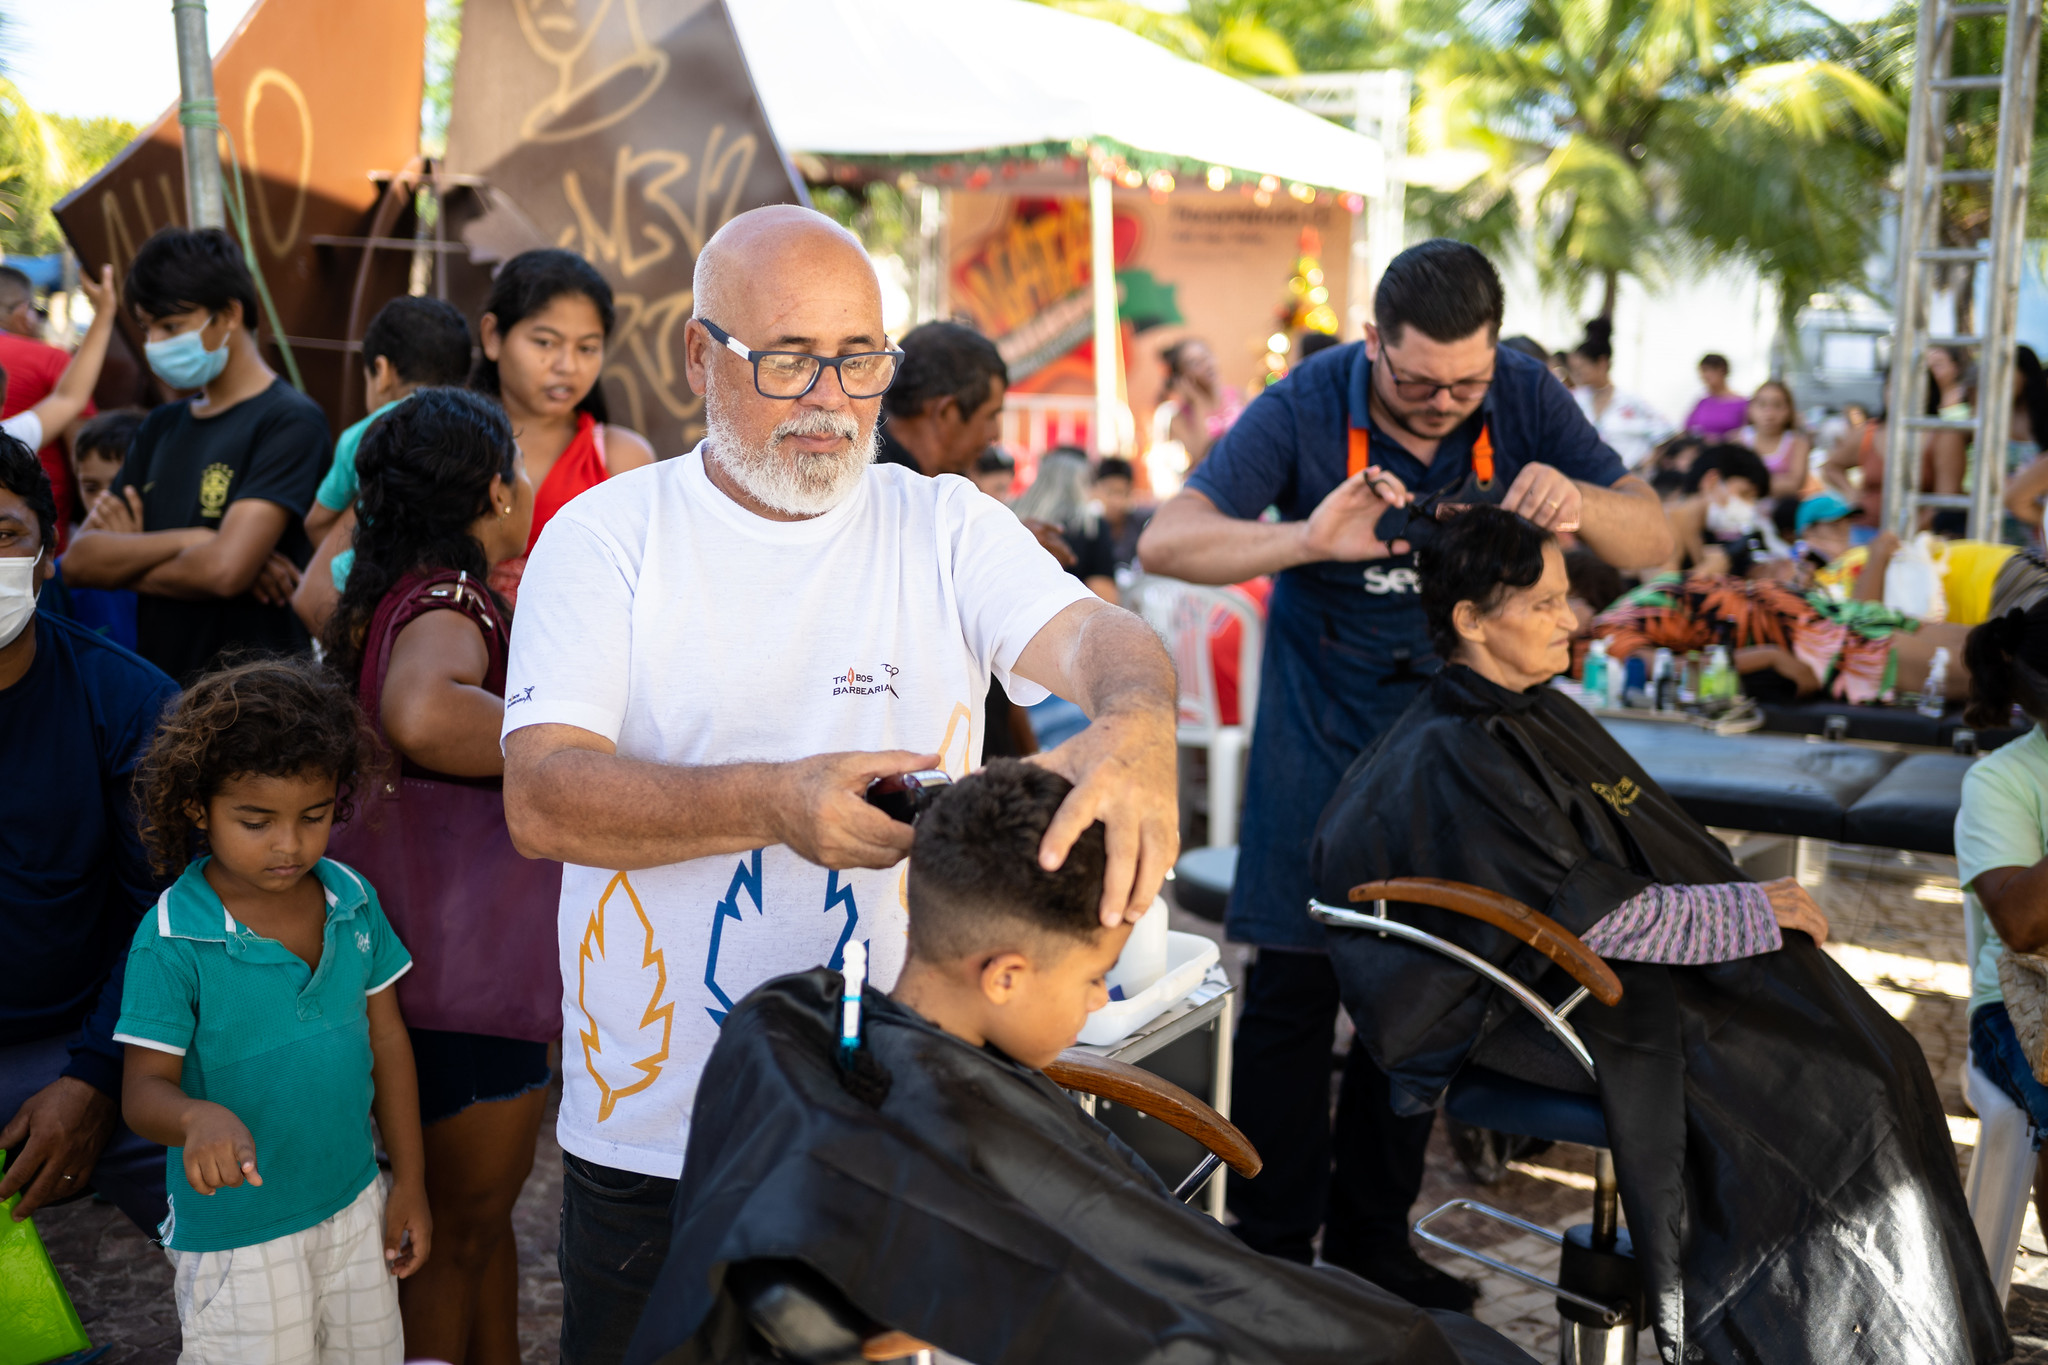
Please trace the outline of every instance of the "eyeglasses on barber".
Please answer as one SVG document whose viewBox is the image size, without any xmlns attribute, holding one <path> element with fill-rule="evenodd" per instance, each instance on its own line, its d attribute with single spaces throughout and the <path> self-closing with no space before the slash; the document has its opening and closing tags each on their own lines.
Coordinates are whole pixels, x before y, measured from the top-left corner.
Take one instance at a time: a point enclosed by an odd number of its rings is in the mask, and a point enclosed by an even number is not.
<svg viewBox="0 0 2048 1365">
<path fill-rule="evenodd" d="M 755 389 L 764 397 L 786 400 L 800 399 L 814 388 L 826 367 L 837 368 L 839 382 L 847 397 L 855 399 L 877 398 L 887 391 L 896 376 L 904 352 L 898 349 L 827 356 L 795 351 L 753 350 L 711 321 L 701 317 L 696 319 L 716 342 L 752 364 Z"/>
<path fill-rule="evenodd" d="M 1470 402 L 1483 397 L 1493 381 L 1493 376 L 1463 379 L 1449 383 L 1440 383 L 1432 381 L 1404 379 L 1398 376 L 1389 364 L 1387 371 L 1396 395 L 1405 402 L 1416 403 L 1432 402 L 1438 392 L 1448 392 L 1456 402 Z"/>
</svg>

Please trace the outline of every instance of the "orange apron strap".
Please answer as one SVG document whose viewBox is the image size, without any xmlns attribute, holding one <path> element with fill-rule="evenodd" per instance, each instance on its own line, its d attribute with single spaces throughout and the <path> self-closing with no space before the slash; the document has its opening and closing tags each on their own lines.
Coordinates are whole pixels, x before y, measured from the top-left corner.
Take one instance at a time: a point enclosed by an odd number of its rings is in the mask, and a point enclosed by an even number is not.
<svg viewBox="0 0 2048 1365">
<path fill-rule="evenodd" d="M 1473 470 L 1480 485 L 1492 485 L 1494 478 L 1494 453 L 1490 437 L 1490 424 L 1483 424 L 1472 450 Z"/>
<path fill-rule="evenodd" d="M 1353 426 L 1348 429 L 1348 452 L 1347 477 L 1355 476 L 1370 466 L 1370 430 Z"/>
</svg>

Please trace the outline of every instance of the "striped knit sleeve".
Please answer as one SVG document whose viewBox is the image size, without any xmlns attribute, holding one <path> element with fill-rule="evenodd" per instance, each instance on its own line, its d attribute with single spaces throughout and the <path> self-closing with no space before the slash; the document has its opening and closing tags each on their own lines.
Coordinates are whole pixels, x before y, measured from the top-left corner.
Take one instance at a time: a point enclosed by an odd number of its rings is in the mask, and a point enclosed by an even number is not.
<svg viewBox="0 0 2048 1365">
<path fill-rule="evenodd" d="M 1588 946 L 1603 957 L 1675 965 L 1704 965 L 1773 952 L 1782 946 L 1781 930 L 1764 888 L 1752 882 L 1696 885 L 1652 885 L 1601 919 L 1584 937 Z"/>
</svg>

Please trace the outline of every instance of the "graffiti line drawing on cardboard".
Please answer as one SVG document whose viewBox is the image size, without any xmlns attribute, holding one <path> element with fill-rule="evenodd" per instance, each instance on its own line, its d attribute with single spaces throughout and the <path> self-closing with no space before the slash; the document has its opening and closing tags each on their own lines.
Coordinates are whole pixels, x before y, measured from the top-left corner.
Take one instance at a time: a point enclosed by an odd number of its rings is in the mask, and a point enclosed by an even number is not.
<svg viewBox="0 0 2048 1365">
<path fill-rule="evenodd" d="M 565 142 L 609 127 L 628 117 L 659 88 L 669 69 L 669 56 L 648 42 L 642 27 L 637 0 L 597 0 L 587 18 L 578 15 L 579 0 L 513 0 L 521 31 L 532 52 L 557 69 L 557 87 L 528 111 L 521 125 L 521 137 L 534 142 Z M 623 57 L 580 79 L 575 72 L 616 7 L 629 40 L 629 51 Z"/>
</svg>

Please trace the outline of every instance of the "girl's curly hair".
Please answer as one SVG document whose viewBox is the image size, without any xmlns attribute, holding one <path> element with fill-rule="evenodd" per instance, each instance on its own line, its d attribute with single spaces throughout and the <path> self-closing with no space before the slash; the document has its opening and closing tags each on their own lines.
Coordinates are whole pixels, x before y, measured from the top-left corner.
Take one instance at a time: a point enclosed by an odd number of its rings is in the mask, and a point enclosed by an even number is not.
<svg viewBox="0 0 2048 1365">
<path fill-rule="evenodd" d="M 307 658 L 267 658 L 235 665 L 200 678 L 173 704 L 141 762 L 136 776 L 142 840 L 154 870 L 165 877 L 180 873 L 200 850 L 203 835 L 194 816 L 228 781 L 243 775 L 288 776 L 310 771 L 333 774 L 337 782 L 335 823 L 349 819 L 355 780 L 366 751 L 367 731 L 361 712 L 343 680 Z"/>
</svg>

